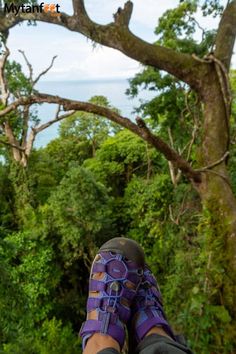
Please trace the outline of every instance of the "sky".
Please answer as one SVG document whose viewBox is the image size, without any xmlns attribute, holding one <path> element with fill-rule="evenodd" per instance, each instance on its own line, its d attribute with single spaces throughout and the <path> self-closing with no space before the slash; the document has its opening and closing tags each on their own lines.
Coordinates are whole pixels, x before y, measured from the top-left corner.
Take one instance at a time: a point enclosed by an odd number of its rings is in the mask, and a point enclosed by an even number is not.
<svg viewBox="0 0 236 354">
<path fill-rule="evenodd" d="M 83 80 L 125 78 L 133 77 L 141 68 L 140 64 L 117 51 L 109 48 L 98 45 L 94 48 L 91 42 L 83 36 L 77 33 L 71 32 L 58 26 L 38 22 L 37 26 L 29 26 L 25 23 L 11 29 L 8 45 L 11 52 L 11 58 L 21 63 L 26 72 L 26 67 L 23 59 L 18 50 L 23 50 L 34 68 L 35 75 L 47 67 L 54 55 L 58 56 L 53 67 L 43 80 L 51 81 L 74 80 Z M 148 42 L 152 43 L 156 38 L 154 31 L 159 17 L 168 9 L 175 7 L 179 0 L 133 0 L 134 7 L 130 25 L 132 32 Z M 114 14 L 117 10 L 119 6 L 124 6 L 125 0 L 85 0 L 86 8 L 90 16 L 93 20 L 103 24 L 111 22 Z M 71 14 L 72 9 L 70 0 L 58 0 L 61 11 Z M 204 27 L 211 27 L 217 24 L 215 20 L 199 17 L 198 20 Z M 236 61 L 234 56 L 233 61 L 233 66 L 236 67 Z"/>
</svg>

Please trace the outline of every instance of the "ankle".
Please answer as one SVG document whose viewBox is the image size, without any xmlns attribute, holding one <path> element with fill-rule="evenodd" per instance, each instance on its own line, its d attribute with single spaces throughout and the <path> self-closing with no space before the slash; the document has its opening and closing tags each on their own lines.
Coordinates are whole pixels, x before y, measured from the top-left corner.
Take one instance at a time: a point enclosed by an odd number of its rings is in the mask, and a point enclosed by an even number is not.
<svg viewBox="0 0 236 354">
<path fill-rule="evenodd" d="M 146 334 L 145 337 L 146 337 L 152 334 L 158 334 L 166 337 L 170 339 L 173 339 L 164 331 L 165 330 L 161 327 L 154 326 L 156 327 L 152 327 Z"/>
<path fill-rule="evenodd" d="M 104 349 L 109 348 L 113 348 L 119 352 L 120 352 L 120 347 L 118 342 L 110 336 L 105 334 L 95 333 L 88 339 L 88 340 L 84 349 L 83 354 L 95 354 Z"/>
</svg>

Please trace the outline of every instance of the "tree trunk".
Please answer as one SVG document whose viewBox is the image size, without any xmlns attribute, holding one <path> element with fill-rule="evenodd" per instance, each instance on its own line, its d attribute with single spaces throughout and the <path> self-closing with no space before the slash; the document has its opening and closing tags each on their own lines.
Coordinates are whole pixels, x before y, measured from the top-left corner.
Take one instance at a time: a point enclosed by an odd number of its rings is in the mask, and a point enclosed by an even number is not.
<svg viewBox="0 0 236 354">
<path fill-rule="evenodd" d="M 211 234 L 207 242 L 208 251 L 212 253 L 212 266 L 216 269 L 212 273 L 212 284 L 218 291 L 217 295 L 219 304 L 225 306 L 228 310 L 232 318 L 232 326 L 236 316 L 236 212 L 236 200 L 231 185 L 227 170 L 227 162 L 224 160 L 213 168 L 208 169 L 202 173 L 202 182 L 196 186 L 201 198 L 203 207 L 208 215 L 208 227 Z M 225 153 L 229 148 L 229 126 L 227 110 L 223 96 L 221 86 L 215 70 L 214 69 L 205 81 L 203 89 L 204 117 L 202 146 L 199 152 L 199 162 L 201 166 L 206 166 L 220 160 Z"/>
</svg>

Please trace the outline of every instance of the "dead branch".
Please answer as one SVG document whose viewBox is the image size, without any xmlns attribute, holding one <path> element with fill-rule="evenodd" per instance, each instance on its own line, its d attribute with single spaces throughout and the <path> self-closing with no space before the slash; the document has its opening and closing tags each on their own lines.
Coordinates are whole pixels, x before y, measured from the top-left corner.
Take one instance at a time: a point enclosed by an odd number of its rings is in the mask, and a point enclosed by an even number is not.
<svg viewBox="0 0 236 354">
<path fill-rule="evenodd" d="M 27 105 L 35 103 L 56 103 L 62 106 L 65 111 L 84 111 L 100 115 L 107 118 L 116 123 L 128 129 L 146 141 L 153 146 L 165 156 L 167 160 L 172 162 L 176 168 L 180 169 L 189 179 L 194 180 L 196 184 L 201 182 L 201 175 L 199 172 L 195 172 L 187 161 L 182 158 L 179 154 L 160 138 L 152 133 L 147 127 L 144 121 L 139 117 L 136 119 L 137 125 L 127 118 L 121 116 L 117 113 L 108 108 L 85 102 L 75 101 L 51 95 L 43 94 L 37 94 L 25 97 L 19 99 L 0 112 L 0 117 L 22 105 Z M 55 122 L 54 120 L 40 127 L 36 128 L 38 131 L 44 129 Z M 58 119 L 63 119 L 63 116 Z"/>
<path fill-rule="evenodd" d="M 29 79 L 32 85 L 33 85 L 33 68 L 31 64 L 26 56 L 24 51 L 23 50 L 19 50 L 18 49 L 19 53 L 21 53 L 24 59 L 29 70 Z"/>
<path fill-rule="evenodd" d="M 34 128 L 34 130 L 36 134 L 42 131 L 55 123 L 60 121 L 74 114 L 75 112 L 75 110 L 71 110 L 62 115 L 59 115 L 60 111 L 60 106 L 58 106 L 59 108 L 56 113 L 56 115 L 54 119 L 49 121 L 48 122 L 43 124 L 39 126 Z"/>
<path fill-rule="evenodd" d="M 32 127 L 29 136 L 28 141 L 26 145 L 25 153 L 28 158 L 32 150 L 35 139 L 38 133 L 39 133 L 55 123 L 60 121 L 70 116 L 76 112 L 74 111 L 69 111 L 62 115 L 59 115 L 61 110 L 60 107 L 60 105 L 59 104 L 56 112 L 55 117 L 55 118 L 49 121 L 48 122 L 36 127 Z"/>
<path fill-rule="evenodd" d="M 8 90 L 5 75 L 5 71 L 4 73 L 6 63 L 10 53 L 10 52 L 6 45 L 5 48 L 5 52 L 3 52 L 3 53 L 0 60 L 0 81 L 1 97 L 2 103 L 5 107 L 7 104 L 7 102 L 10 94 Z"/>
<path fill-rule="evenodd" d="M 53 67 L 55 59 L 57 58 L 57 55 L 53 56 L 53 57 L 49 66 L 39 74 L 33 82 L 33 86 L 35 86 L 35 85 L 40 79 L 40 78 L 46 74 L 47 74 L 48 71 Z"/>
<path fill-rule="evenodd" d="M 30 106 L 31 105 L 25 105 L 23 109 L 23 124 L 22 131 L 21 142 L 22 146 L 25 146 L 27 139 L 28 130 L 29 124 Z"/>
<path fill-rule="evenodd" d="M 28 59 L 24 51 L 22 50 L 18 50 L 22 55 L 24 59 L 29 70 L 29 79 L 32 86 L 32 89 L 35 85 L 40 79 L 43 76 L 53 67 L 55 59 L 58 57 L 54 55 L 49 66 L 44 70 L 34 79 L 33 76 L 33 67 L 29 60 Z"/>
<path fill-rule="evenodd" d="M 181 170 L 177 169 L 177 173 L 176 170 L 176 169 L 172 161 L 168 161 L 169 170 L 170 172 L 171 180 L 174 186 L 176 187 L 181 177 Z M 174 148 L 174 143 L 172 134 L 171 129 L 172 128 L 168 127 L 168 134 L 170 142 L 170 145 L 173 150 Z"/>
</svg>

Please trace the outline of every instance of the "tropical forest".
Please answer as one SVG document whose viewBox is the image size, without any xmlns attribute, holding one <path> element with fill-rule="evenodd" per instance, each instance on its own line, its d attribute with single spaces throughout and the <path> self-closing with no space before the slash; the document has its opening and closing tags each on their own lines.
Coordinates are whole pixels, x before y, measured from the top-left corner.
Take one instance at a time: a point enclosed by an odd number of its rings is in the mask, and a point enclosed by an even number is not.
<svg viewBox="0 0 236 354">
<path fill-rule="evenodd" d="M 53 16 L 48 13 L 6 12 L 5 5 L 12 2 L 0 1 L 0 31 L 1 35 L 0 58 L 0 331 L 0 354 L 71 354 L 82 353 L 79 330 L 86 317 L 86 306 L 90 268 L 95 255 L 103 243 L 115 237 L 126 237 L 138 242 L 145 251 L 146 261 L 155 275 L 161 290 L 166 315 L 175 332 L 183 335 L 192 351 L 199 354 L 236 354 L 236 69 L 232 64 L 236 27 L 236 0 L 179 0 L 159 17 L 153 30 L 156 39 L 152 44 L 135 35 L 129 27 L 137 1 L 126 1 L 114 14 L 112 22 L 103 25 L 91 19 L 87 10 L 88 0 L 72 0 L 73 14 L 61 12 L 60 16 Z M 150 99 L 141 100 L 133 109 L 135 119 L 126 116 L 104 94 L 94 95 L 86 102 L 41 92 L 37 87 L 38 82 L 45 79 L 54 65 L 54 57 L 49 67 L 37 76 L 26 52 L 22 50 L 21 55 L 24 65 L 12 59 L 8 43 L 12 30 L 21 26 L 24 21 L 29 31 L 40 23 L 50 23 L 51 27 L 60 26 L 74 35 L 78 33 L 89 39 L 87 46 L 101 45 L 113 48 L 140 63 L 140 71 L 129 79 L 126 97 L 138 99 L 141 92 L 151 93 Z M 40 148 L 35 143 L 35 138 L 54 124 L 58 123 L 58 135 Z M 45 104 L 54 104 L 58 108 L 54 118 L 45 123 L 40 120 L 37 109 Z M 197 19 L 214 19 L 217 26 L 203 26 Z M 29 0 L 13 2 L 32 6 L 38 1 Z"/>
</svg>

